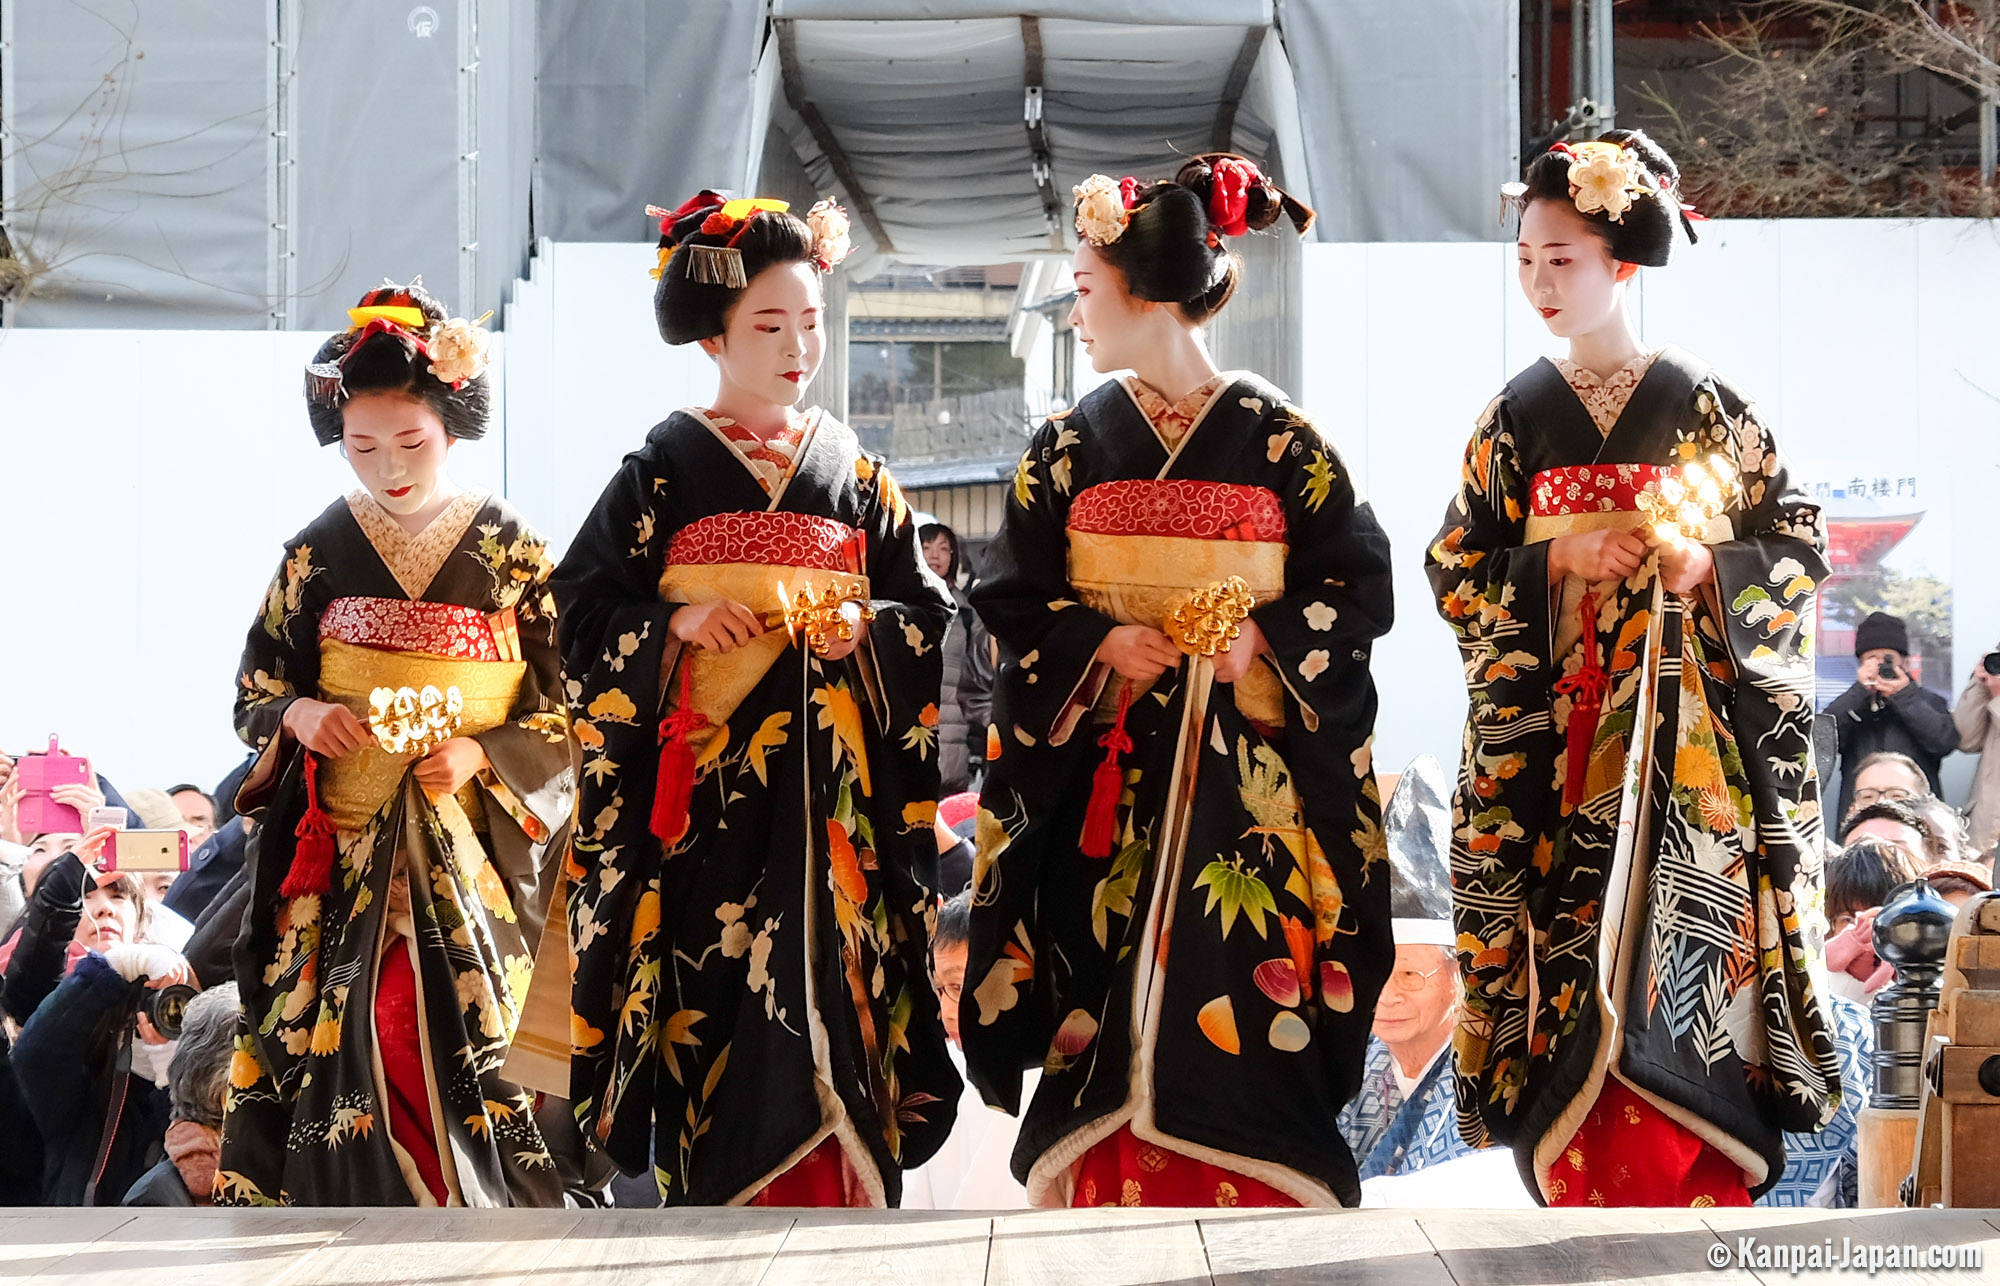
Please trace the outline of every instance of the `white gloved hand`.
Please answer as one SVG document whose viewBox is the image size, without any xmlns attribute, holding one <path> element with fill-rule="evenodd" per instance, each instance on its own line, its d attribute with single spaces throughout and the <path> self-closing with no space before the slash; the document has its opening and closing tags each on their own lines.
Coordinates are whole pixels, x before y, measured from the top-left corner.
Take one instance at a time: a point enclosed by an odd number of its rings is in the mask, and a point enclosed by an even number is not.
<svg viewBox="0 0 2000 1286">
<path fill-rule="evenodd" d="M 128 982 L 146 981 L 156 987 L 176 982 L 192 984 L 193 978 L 191 967 L 183 956 L 169 947 L 151 943 L 120 943 L 109 948 L 103 953 L 106 963 Z"/>
</svg>

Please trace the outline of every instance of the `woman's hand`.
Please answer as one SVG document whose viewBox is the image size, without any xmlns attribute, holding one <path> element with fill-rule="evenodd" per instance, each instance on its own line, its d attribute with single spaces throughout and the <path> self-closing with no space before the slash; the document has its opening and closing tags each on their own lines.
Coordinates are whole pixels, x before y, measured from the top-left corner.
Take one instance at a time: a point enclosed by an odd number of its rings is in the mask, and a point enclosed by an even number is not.
<svg viewBox="0 0 2000 1286">
<path fill-rule="evenodd" d="M 1259 655 L 1270 650 L 1267 640 L 1254 620 L 1246 619 L 1241 623 L 1239 635 L 1227 650 L 1214 657 L 1212 662 L 1215 682 L 1234 683 L 1246 673 Z"/>
<path fill-rule="evenodd" d="M 1676 539 L 1663 542 L 1660 547 L 1660 569 L 1663 586 L 1667 591 L 1682 595 L 1691 593 L 1711 579 L 1714 565 L 1712 551 L 1702 542 Z"/>
<path fill-rule="evenodd" d="M 308 751 L 326 758 L 339 758 L 373 742 L 373 736 L 359 718 L 347 706 L 298 697 L 286 708 L 282 724 Z"/>
<path fill-rule="evenodd" d="M 440 798 L 457 792 L 480 771 L 488 766 L 488 759 L 480 743 L 470 737 L 453 737 L 442 743 L 414 767 L 416 781 L 434 798 Z"/>
<path fill-rule="evenodd" d="M 669 632 L 675 639 L 725 655 L 765 632 L 761 618 L 740 603 L 725 598 L 679 607 L 671 616 Z"/>
<path fill-rule="evenodd" d="M 1108 664 L 1122 677 L 1133 682 L 1151 682 L 1179 664 L 1183 654 L 1162 631 L 1142 625 L 1121 625 L 1110 631 L 1097 648 L 1096 657 Z"/>
<path fill-rule="evenodd" d="M 837 661 L 846 658 L 856 650 L 863 635 L 860 607 L 856 602 L 850 600 L 842 604 L 841 615 L 850 628 L 851 636 L 843 641 L 836 636 L 829 636 L 827 650 L 821 655 L 824 661 Z"/>
<path fill-rule="evenodd" d="M 0 841 L 20 845 L 25 843 L 18 826 L 18 802 L 22 792 L 20 776 L 16 774 L 9 776 L 4 785 L 0 785 Z"/>
<path fill-rule="evenodd" d="M 1590 583 L 1630 577 L 1644 561 L 1649 547 L 1644 536 L 1638 531 L 1607 530 L 1555 537 L 1550 543 L 1548 558 L 1550 583 L 1555 584 L 1568 574 L 1573 574 Z"/>
<path fill-rule="evenodd" d="M 86 832 L 70 850 L 87 868 L 101 869 L 103 850 L 111 836 L 121 828 L 110 826 L 98 826 Z"/>
<path fill-rule="evenodd" d="M 67 783 L 55 786 L 49 792 L 53 801 L 74 808 L 87 825 L 92 810 L 106 807 L 106 797 L 93 781 L 82 783 Z"/>
</svg>

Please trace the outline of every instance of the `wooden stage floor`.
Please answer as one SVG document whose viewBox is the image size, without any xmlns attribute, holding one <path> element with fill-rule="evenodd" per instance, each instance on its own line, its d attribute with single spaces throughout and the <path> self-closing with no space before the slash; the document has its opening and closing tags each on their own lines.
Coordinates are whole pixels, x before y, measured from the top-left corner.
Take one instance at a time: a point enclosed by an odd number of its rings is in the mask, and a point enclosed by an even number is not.
<svg viewBox="0 0 2000 1286">
<path fill-rule="evenodd" d="M 373 1283 L 691 1284 L 713 1286 L 886 1282 L 930 1286 L 985 1282 L 1134 1286 L 1146 1283 L 1226 1283 L 1235 1286 L 1331 1281 L 1399 1286 L 1536 1286 L 1543 1283 L 1789 1283 L 1819 1281 L 1966 1283 L 2000 1279 L 2000 1211 L 1363 1211 L 1323 1212 L 1120 1210 L 983 1215 L 947 1212 L 701 1211 L 357 1211 L 0 1210 L 0 1284 L 31 1280 L 38 1286 L 237 1283 L 345 1286 Z M 1745 1235 L 1765 1244 L 1891 1244 L 1981 1246 L 1989 1267 L 1967 1271 L 1802 1273 L 1709 1266 L 1718 1244 L 1732 1257 Z"/>
</svg>

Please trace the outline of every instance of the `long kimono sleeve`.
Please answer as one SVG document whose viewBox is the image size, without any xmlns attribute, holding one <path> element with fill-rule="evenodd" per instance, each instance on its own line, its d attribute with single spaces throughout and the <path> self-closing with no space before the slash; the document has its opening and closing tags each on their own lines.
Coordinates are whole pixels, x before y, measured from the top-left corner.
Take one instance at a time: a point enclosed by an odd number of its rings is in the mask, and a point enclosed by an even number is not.
<svg viewBox="0 0 2000 1286">
<path fill-rule="evenodd" d="M 502 591 L 502 606 L 514 608 L 524 675 L 508 721 L 475 737 L 486 754 L 493 780 L 487 784 L 492 795 L 532 843 L 540 845 L 568 820 L 573 802 L 575 778 L 557 632 L 556 605 L 548 586 L 553 570 L 540 536 L 523 529 L 504 550 L 507 589 Z"/>
<path fill-rule="evenodd" d="M 924 562 L 913 513 L 888 468 L 869 460 L 874 496 L 863 511 L 874 622 L 869 626 L 866 648 L 856 653 L 888 752 L 907 763 L 890 790 L 901 797 L 890 801 L 914 840 L 900 846 L 906 859 L 889 867 L 895 879 L 914 881 L 892 891 L 892 901 L 917 911 L 934 886 L 936 849 L 932 825 L 938 793 L 939 735 L 943 669 L 942 642 L 956 610 L 950 593 Z"/>
<path fill-rule="evenodd" d="M 1393 964 L 1386 846 L 1371 751 L 1378 700 L 1369 665 L 1372 642 L 1390 628 L 1393 615 L 1389 542 L 1369 505 L 1359 497 L 1341 456 L 1307 423 L 1299 436 L 1310 444 L 1286 490 L 1288 541 L 1284 594 L 1251 613 L 1271 650 L 1259 660 L 1276 668 L 1287 693 L 1284 756 L 1295 777 L 1304 816 L 1337 885 L 1346 912 L 1336 918 L 1344 929 L 1321 947 L 1349 977 L 1357 1003 L 1350 1011 L 1328 1010 L 1323 1019 L 1342 1029 L 1318 1042 L 1342 1102 L 1359 1089 L 1359 1070 L 1348 1051 L 1368 1040 L 1373 1003 Z"/>
<path fill-rule="evenodd" d="M 1483 757 L 1520 755 L 1523 763 L 1554 763 L 1558 745 L 1549 700 L 1555 669 L 1547 542 L 1524 543 L 1530 479 L 1520 462 L 1506 401 L 1496 398 L 1483 413 L 1465 454 L 1460 487 L 1426 556 L 1426 568 L 1441 614 L 1457 635 L 1470 702 L 1450 856 L 1455 924 L 1460 943 L 1477 942 L 1476 949 L 1461 951 L 1464 1011 L 1455 1038 L 1458 1066 L 1482 1096 L 1514 1100 L 1526 1075 L 1530 1045 L 1528 903 L 1551 867 L 1553 853 L 1530 838 L 1545 834 L 1556 799 L 1552 790 L 1516 792 L 1505 802 L 1488 803 L 1467 788 Z M 1485 1130 L 1477 1111 L 1460 1118 Z"/>
<path fill-rule="evenodd" d="M 1768 429 L 1750 406 L 1732 403 L 1726 391 L 1703 391 L 1696 395 L 1703 431 L 1716 447 L 1715 434 L 1733 435 L 1742 507 L 1732 514 L 1733 539 L 1712 545 L 1715 587 L 1722 611 L 1727 650 L 1740 676 L 1735 715 L 1746 775 L 1760 795 L 1769 790 L 1783 802 L 1793 831 L 1790 848 L 1818 844 L 1817 806 L 1801 816 L 1800 805 L 1819 798 L 1811 751 L 1814 679 L 1812 637 L 1818 588 L 1831 572 L 1824 555 L 1825 533 L 1819 509 L 1794 482 Z"/>
<path fill-rule="evenodd" d="M 674 653 L 667 629 L 676 606 L 661 601 L 658 587 L 674 525 L 666 519 L 667 481 L 641 451 L 627 457 L 593 509 L 549 582 L 558 608 L 556 634 L 575 734 L 584 751 L 584 775 L 577 798 L 578 844 L 587 852 L 600 847 L 617 814 L 645 814 L 651 805 L 653 775 L 642 770 L 656 759 L 655 725 L 661 701 L 665 668 Z"/>
<path fill-rule="evenodd" d="M 647 827 L 657 780 L 657 722 L 665 674 L 674 654 L 667 633 L 673 608 L 659 599 L 658 586 L 673 525 L 665 519 L 668 481 L 642 451 L 628 456 L 593 509 L 550 581 L 558 609 L 557 632 L 574 735 L 582 751 L 582 776 L 578 781 L 567 918 L 575 966 L 572 993 L 574 1031 L 592 1033 L 594 1038 L 577 1046 L 572 1067 L 573 1093 L 579 1116 L 595 1106 L 608 1059 L 601 1033 L 612 1030 L 624 996 L 622 951 L 589 949 L 598 936 L 629 934 L 636 905 L 659 859 Z"/>
<path fill-rule="evenodd" d="M 1008 688 L 1003 700 L 996 690 L 996 708 L 1004 708 L 1013 727 L 1001 729 L 1002 739 L 1063 740 L 1058 722 L 1096 697 L 1085 684 L 1101 685 L 1105 673 L 1093 673 L 1095 652 L 1116 623 L 1107 615 L 1083 604 L 1067 576 L 1067 513 L 1071 482 L 1066 447 L 1078 441 L 1077 431 L 1069 426 L 1079 412 L 1048 423 L 1035 435 L 1019 463 L 1006 501 L 1002 527 L 986 556 L 990 574 L 971 592 L 972 601 L 986 627 L 1018 663 L 1006 669 L 997 681 Z"/>
<path fill-rule="evenodd" d="M 865 481 L 860 525 L 866 533 L 871 602 L 875 614 L 864 643 L 851 657 L 871 692 L 881 753 L 873 754 L 874 840 L 887 923 L 882 992 L 887 1001 L 890 1033 L 882 1052 L 883 1084 L 896 1116 L 892 1131 L 900 1164 L 910 1168 L 928 1160 L 951 1132 L 960 1081 L 946 1054 L 946 1039 L 929 977 L 929 943 L 937 906 L 937 848 L 934 829 L 939 788 L 939 707 L 943 666 L 941 645 L 955 609 L 949 592 L 924 562 L 913 513 L 890 472 L 877 461 L 859 457 L 873 472 Z"/>
<path fill-rule="evenodd" d="M 1309 452 L 1293 495 L 1286 496 L 1289 552 L 1285 567 L 1286 593 L 1251 612 L 1270 649 L 1269 661 L 1279 673 L 1307 731 L 1360 730 L 1352 751 L 1373 731 L 1374 693 L 1368 674 L 1369 645 L 1388 631 L 1393 620 L 1389 543 L 1369 504 L 1360 499 L 1338 454 L 1324 442 Z"/>
<path fill-rule="evenodd" d="M 1506 403 L 1497 397 L 1482 415 L 1464 456 L 1460 486 L 1426 555 L 1426 570 L 1442 615 L 1455 632 L 1466 663 L 1469 685 L 1481 680 L 1477 662 L 1508 660 L 1511 669 L 1532 660 L 1546 677 L 1552 643 L 1547 542 L 1525 543 L 1530 481 L 1520 463 Z"/>
<path fill-rule="evenodd" d="M 1829 1018 L 1810 974 L 1816 948 L 1804 924 L 1819 900 L 1820 788 L 1813 766 L 1814 672 L 1812 633 L 1818 588 L 1829 574 L 1821 512 L 1794 482 L 1767 427 L 1726 385 L 1717 384 L 1696 394 L 1696 434 L 1717 458 L 1732 447 L 1738 463 L 1741 507 L 1732 513 L 1733 539 L 1711 546 L 1724 645 L 1737 676 L 1732 693 L 1734 742 L 1748 787 L 1747 810 L 1756 813 L 1757 844 L 1745 854 L 1752 896 L 1759 904 L 1757 958 L 1765 979 L 1761 991 L 1773 1049 L 1790 1047 L 1806 1058 L 1772 1059 L 1780 1085 L 1771 1097 L 1784 1130 L 1818 1130 L 1839 1104 L 1840 1082 Z"/>
<path fill-rule="evenodd" d="M 547 866 L 569 823 L 575 800 L 576 767 L 556 633 L 556 607 L 548 585 L 553 569 L 540 536 L 516 522 L 513 537 L 502 545 L 505 529 L 482 528 L 481 553 L 497 573 L 498 607 L 513 609 L 521 659 L 526 667 L 508 721 L 475 736 L 489 763 L 480 776 L 490 806 L 513 824 L 501 825 L 496 817 L 489 829 L 492 862 L 506 884 L 531 946 L 539 943 L 555 878 Z"/>
<path fill-rule="evenodd" d="M 256 619 L 248 633 L 236 683 L 234 722 L 238 736 L 258 754 L 241 795 L 252 808 L 266 798 L 297 745 L 284 731 L 283 720 L 291 704 L 300 697 L 318 697 L 319 654 L 316 625 L 324 605 L 313 548 L 303 533 L 288 544 L 284 558 L 268 587 Z"/>
</svg>

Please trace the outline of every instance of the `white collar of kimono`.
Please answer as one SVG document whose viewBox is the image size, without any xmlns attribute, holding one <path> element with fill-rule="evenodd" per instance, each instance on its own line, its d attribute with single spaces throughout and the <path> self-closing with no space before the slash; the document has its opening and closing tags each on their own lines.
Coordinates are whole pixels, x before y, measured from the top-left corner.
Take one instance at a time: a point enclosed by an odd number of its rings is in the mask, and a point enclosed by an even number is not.
<svg viewBox="0 0 2000 1286">
<path fill-rule="evenodd" d="M 1394 917 L 1391 922 L 1394 945 L 1435 945 L 1443 947 L 1456 947 L 1456 937 L 1453 924 L 1450 920 L 1441 920 Z"/>
</svg>

